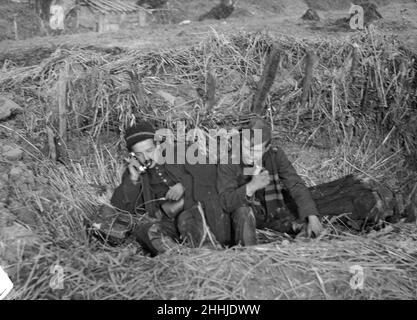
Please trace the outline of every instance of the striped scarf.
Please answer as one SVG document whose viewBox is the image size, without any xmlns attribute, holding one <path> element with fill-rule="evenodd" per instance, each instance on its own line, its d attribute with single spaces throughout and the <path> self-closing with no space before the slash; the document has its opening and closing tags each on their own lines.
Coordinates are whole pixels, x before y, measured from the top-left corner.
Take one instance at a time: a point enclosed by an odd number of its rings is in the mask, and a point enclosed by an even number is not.
<svg viewBox="0 0 417 320">
<path fill-rule="evenodd" d="M 265 169 L 269 172 L 270 176 L 271 182 L 264 190 L 264 195 L 266 207 L 266 212 L 267 214 L 266 219 L 269 220 L 275 218 L 282 218 L 289 212 L 285 204 L 284 199 L 282 192 L 282 185 L 279 177 L 274 155 L 276 151 L 272 148 L 266 152 L 264 156 L 264 165 Z"/>
</svg>

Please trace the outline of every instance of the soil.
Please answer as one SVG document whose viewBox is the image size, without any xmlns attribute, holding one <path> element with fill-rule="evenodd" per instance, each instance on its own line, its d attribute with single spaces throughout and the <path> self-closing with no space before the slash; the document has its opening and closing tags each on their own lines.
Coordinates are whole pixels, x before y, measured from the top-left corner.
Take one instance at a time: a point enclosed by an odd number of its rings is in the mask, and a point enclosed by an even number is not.
<svg viewBox="0 0 417 320">
<path fill-rule="evenodd" d="M 318 22 L 303 21 L 301 17 L 308 8 L 307 2 L 300 0 L 292 1 L 286 0 L 278 1 L 257 1 L 247 0 L 238 2 L 236 10 L 229 18 L 222 20 L 207 20 L 200 22 L 196 21 L 200 14 L 208 11 L 213 5 L 204 1 L 175 0 L 169 3 L 176 21 L 187 19 L 192 21 L 188 24 L 154 24 L 139 29 L 105 33 L 87 32 L 54 36 L 39 36 L 29 39 L 16 41 L 12 40 L 6 40 L 0 41 L 0 65 L 7 61 L 20 65 L 31 65 L 36 64 L 48 57 L 58 48 L 88 47 L 117 53 L 121 50 L 130 50 L 135 49 L 150 51 L 186 47 L 199 42 L 214 32 L 228 34 L 239 32 L 265 31 L 277 36 L 287 35 L 310 39 L 325 38 L 333 38 L 338 39 L 350 36 L 353 31 L 335 26 L 334 22 L 338 19 L 349 16 L 349 6 L 346 7 L 346 1 L 338 1 L 335 8 L 339 8 L 343 2 L 342 9 L 324 11 L 317 10 L 322 21 Z M 409 1 L 399 1 L 377 8 L 384 18 L 373 23 L 387 34 L 395 34 L 411 50 L 417 51 L 417 3 Z M 317 9 L 321 8 L 318 4 L 326 1 L 318 1 L 312 8 Z"/>
</svg>

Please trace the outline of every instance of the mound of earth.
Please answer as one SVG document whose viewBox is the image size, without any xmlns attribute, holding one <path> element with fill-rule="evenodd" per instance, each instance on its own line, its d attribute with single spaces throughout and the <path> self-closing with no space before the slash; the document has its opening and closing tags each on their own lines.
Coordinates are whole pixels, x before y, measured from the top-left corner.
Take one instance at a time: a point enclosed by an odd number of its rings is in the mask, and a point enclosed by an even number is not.
<svg viewBox="0 0 417 320">
<path fill-rule="evenodd" d="M 364 16 L 363 19 L 364 26 L 368 26 L 370 24 L 375 21 L 383 18 L 381 14 L 379 12 L 376 5 L 374 3 L 361 0 L 357 1 L 355 1 L 354 4 L 362 7 Z M 352 12 L 349 17 L 342 18 L 335 21 L 335 24 L 343 28 L 349 29 L 350 27 L 350 22 L 353 17 L 357 14 L 356 12 Z"/>
<path fill-rule="evenodd" d="M 222 0 L 218 5 L 214 7 L 208 12 L 200 16 L 198 19 L 200 21 L 207 19 L 225 19 L 231 15 L 235 8 L 235 4 L 234 1 L 230 0 Z"/>
<path fill-rule="evenodd" d="M 374 4 L 378 6 L 384 6 L 393 3 L 409 3 L 414 1 L 412 0 L 397 0 L 393 1 L 387 0 L 361 0 L 357 1 L 353 0 L 304 0 L 307 5 L 311 8 L 317 10 L 329 11 L 330 10 L 340 10 L 349 9 L 352 4 L 357 4 L 358 6 L 360 1 L 363 5 L 365 3 L 369 3 Z"/>
<path fill-rule="evenodd" d="M 314 21 L 320 21 L 320 18 L 316 11 L 312 9 L 308 9 L 301 18 L 301 19 L 305 20 Z"/>
</svg>

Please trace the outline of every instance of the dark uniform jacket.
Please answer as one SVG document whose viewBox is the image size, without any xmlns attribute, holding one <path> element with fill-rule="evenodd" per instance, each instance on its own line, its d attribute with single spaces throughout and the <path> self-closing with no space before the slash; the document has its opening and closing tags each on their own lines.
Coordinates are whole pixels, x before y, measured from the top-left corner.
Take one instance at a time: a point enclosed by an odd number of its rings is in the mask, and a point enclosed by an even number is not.
<svg viewBox="0 0 417 320">
<path fill-rule="evenodd" d="M 284 188 L 289 194 L 292 199 L 296 204 L 297 214 L 300 219 L 304 219 L 308 216 L 313 215 L 319 215 L 316 206 L 308 189 L 290 162 L 282 149 L 275 147 L 271 152 L 264 153 L 264 157 L 271 156 L 276 164 L 278 175 L 283 184 Z M 218 179 L 217 184 L 223 209 L 230 213 L 241 207 L 250 205 L 250 200 L 246 195 L 246 183 L 250 182 L 251 176 L 243 176 L 243 164 L 222 164 L 218 166 Z"/>
<path fill-rule="evenodd" d="M 225 213 L 220 204 L 220 199 L 216 188 L 217 172 L 217 166 L 209 164 L 164 164 L 164 170 L 170 177 L 174 183 L 179 182 L 182 184 L 185 190 L 184 197 L 184 209 L 189 209 L 198 201 L 201 203 L 204 210 L 207 223 L 210 229 L 221 244 L 226 245 L 230 244 L 230 218 L 229 214 Z M 149 172 L 142 174 L 142 184 L 133 185 L 129 177 L 129 171 L 126 169 L 122 177 L 122 182 L 115 190 L 111 200 L 112 205 L 122 210 L 127 211 L 133 214 L 138 213 L 136 209 L 141 206 L 152 215 L 156 210 L 157 202 L 151 202 L 155 197 L 150 185 L 150 176 Z"/>
</svg>

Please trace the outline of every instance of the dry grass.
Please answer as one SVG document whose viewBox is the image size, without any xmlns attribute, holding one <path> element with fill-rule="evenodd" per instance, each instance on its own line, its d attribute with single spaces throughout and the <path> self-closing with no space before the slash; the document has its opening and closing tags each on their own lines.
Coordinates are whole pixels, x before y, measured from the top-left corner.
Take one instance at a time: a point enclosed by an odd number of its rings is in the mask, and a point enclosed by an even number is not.
<svg viewBox="0 0 417 320">
<path fill-rule="evenodd" d="M 352 3 L 359 3 L 362 1 L 360 0 L 353 1 L 349 0 L 304 0 L 310 8 L 317 10 L 323 10 L 327 11 L 330 10 L 334 10 L 349 9 Z M 388 5 L 394 3 L 409 3 L 413 0 L 398 0 L 394 1 L 384 0 L 365 0 L 362 2 L 372 2 L 379 6 L 383 6 Z"/>
<path fill-rule="evenodd" d="M 348 42 L 330 42 L 323 40 L 313 43 L 291 38 L 272 39 L 264 34 L 242 34 L 229 38 L 217 34 L 191 49 L 144 54 L 136 51 L 117 56 L 87 51 L 58 51 L 41 65 L 25 68 L 6 66 L 0 76 L 0 91 L 19 95 L 26 106 L 24 136 L 34 147 L 26 147 L 38 160 L 30 165 L 36 178 L 32 185 L 11 185 L 12 196 L 28 208 L 34 210 L 40 223 L 34 230 L 39 235 L 39 244 L 20 251 L 21 255 L 7 266 L 22 299 L 259 299 L 321 298 L 328 299 L 415 299 L 417 283 L 416 264 L 416 226 L 400 224 L 369 235 L 348 233 L 333 218 L 326 222 L 326 235 L 316 240 L 290 240 L 269 231 L 259 232 L 259 239 L 272 242 L 254 247 L 220 250 L 179 248 L 155 258 L 145 256 L 138 245 L 131 241 L 120 248 L 107 247 L 87 237 L 84 224 L 108 198 L 98 193 L 99 186 L 115 186 L 119 183 L 123 156 L 121 138 L 107 149 L 101 145 L 79 161 L 69 161 L 66 166 L 52 163 L 39 151 L 45 126 L 54 122 L 50 111 L 55 104 L 56 80 L 63 69 L 67 71 L 70 139 L 79 139 L 80 132 L 92 137 L 91 147 L 108 131 L 117 129 L 138 118 L 150 119 L 160 126 L 174 127 L 176 120 L 185 120 L 189 127 L 199 126 L 205 128 L 238 126 L 246 122 L 250 115 L 247 111 L 256 78 L 261 73 L 266 53 L 274 40 L 283 50 L 281 68 L 268 100 L 266 116 L 274 123 L 274 135 L 288 152 L 300 173 L 309 185 L 331 180 L 352 172 L 359 172 L 404 191 L 409 180 L 415 179 L 415 174 L 406 168 L 406 163 L 412 163 L 417 140 L 415 133 L 415 56 L 400 47 L 396 41 L 373 30 L 355 36 Z M 308 47 L 316 51 L 320 61 L 314 72 L 313 95 L 304 110 L 299 107 L 302 60 Z M 195 87 L 205 88 L 205 74 L 210 69 L 217 77 L 217 104 L 213 113 L 207 114 L 203 102 L 195 93 Z M 50 267 L 58 263 L 65 268 L 65 289 L 53 291 L 50 287 Z M 352 276 L 348 269 L 357 263 L 365 269 L 364 290 L 351 290 L 349 283 Z M 138 100 L 129 84 L 128 70 L 136 70 L 147 95 Z M 359 47 L 359 65 L 352 75 L 349 55 L 352 42 Z M 157 93 L 159 89 L 186 101 L 179 105 L 171 104 Z M 368 93 L 363 100 L 365 85 Z"/>
<path fill-rule="evenodd" d="M 121 247 L 106 247 L 94 240 L 90 241 L 86 235 L 83 221 L 94 214 L 96 206 L 108 200 L 97 195 L 95 184 L 116 184 L 120 171 L 116 161 L 111 162 L 110 155 L 96 153 L 96 163 L 57 168 L 55 164 L 46 162 L 38 163 L 38 175 L 48 179 L 32 188 L 31 192 L 20 194 L 22 201 L 31 206 L 38 207 L 38 216 L 42 223 L 36 231 L 40 238 L 40 244 L 36 247 L 26 249 L 25 254 L 8 267 L 21 299 L 302 299 L 416 299 L 417 272 L 416 225 L 401 224 L 366 235 L 356 235 L 342 231 L 332 219 L 327 222 L 326 234 L 315 240 L 289 240 L 270 231 L 262 231 L 259 235 L 260 241 L 270 243 L 248 248 L 237 247 L 225 250 L 214 250 L 206 248 L 192 249 L 180 247 L 155 258 L 145 256 L 138 245 L 131 240 Z M 65 268 L 64 290 L 52 290 L 49 286 L 52 275 L 49 268 L 57 264 Z M 349 284 L 353 275 L 349 270 L 354 264 L 364 268 L 365 281 L 363 290 L 353 290 Z"/>
</svg>

